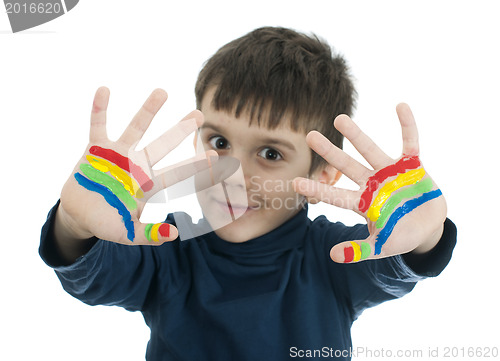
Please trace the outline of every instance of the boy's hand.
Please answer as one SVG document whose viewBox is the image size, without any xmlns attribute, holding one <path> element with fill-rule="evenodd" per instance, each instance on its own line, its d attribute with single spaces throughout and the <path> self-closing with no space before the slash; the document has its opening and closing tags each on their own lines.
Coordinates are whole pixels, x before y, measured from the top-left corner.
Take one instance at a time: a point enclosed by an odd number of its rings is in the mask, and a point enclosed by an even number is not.
<svg viewBox="0 0 500 361">
<path fill-rule="evenodd" d="M 133 119 L 119 139 L 115 142 L 108 140 L 106 130 L 106 114 L 109 98 L 109 90 L 103 87 L 98 89 L 95 95 L 91 116 L 90 140 L 85 152 L 62 190 L 58 216 L 68 238 L 79 239 L 95 237 L 123 244 L 134 245 L 158 244 L 175 239 L 179 233 L 174 226 L 162 223 L 152 224 L 142 224 L 139 220 L 142 211 L 148 199 L 162 189 L 193 175 L 199 170 L 209 166 L 206 155 L 217 156 L 216 152 L 207 153 L 184 162 L 183 165 L 176 165 L 159 170 L 152 170 L 153 166 L 202 124 L 203 117 L 200 111 L 193 111 L 177 124 L 143 149 L 134 150 L 138 143 L 149 126 L 153 118 L 167 99 L 166 91 L 158 89 L 153 92 Z"/>
<path fill-rule="evenodd" d="M 333 247 L 329 255 L 334 261 L 347 263 L 370 259 L 382 258 L 410 252 L 425 253 L 434 247 L 441 237 L 446 216 L 446 202 L 440 191 L 424 169 L 419 158 L 418 131 L 411 111 L 407 104 L 399 104 L 396 109 L 402 127 L 403 147 L 403 155 L 396 160 L 389 157 L 366 135 L 362 132 L 348 116 L 340 115 L 335 120 L 334 125 L 354 146 L 373 168 L 373 170 L 367 168 L 349 156 L 330 142 L 319 132 L 313 131 L 308 134 L 306 140 L 309 146 L 333 166 L 360 186 L 358 191 L 342 189 L 304 178 L 298 178 L 294 181 L 296 191 L 306 196 L 354 211 L 366 218 L 370 235 L 367 239 L 343 242 Z"/>
</svg>

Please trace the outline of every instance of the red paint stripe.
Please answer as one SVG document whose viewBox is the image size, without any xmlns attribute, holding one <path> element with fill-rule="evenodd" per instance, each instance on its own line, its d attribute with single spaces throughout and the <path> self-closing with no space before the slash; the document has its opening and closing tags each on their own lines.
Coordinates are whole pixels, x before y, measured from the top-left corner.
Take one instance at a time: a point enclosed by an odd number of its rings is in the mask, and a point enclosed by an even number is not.
<svg viewBox="0 0 500 361">
<path fill-rule="evenodd" d="M 418 168 L 421 164 L 418 156 L 405 156 L 396 163 L 382 169 L 375 174 L 369 178 L 366 184 L 366 188 L 361 196 L 358 208 L 361 212 L 365 212 L 369 207 L 372 201 L 373 193 L 378 189 L 379 185 L 383 182 L 388 178 L 404 172 L 410 169 L 414 169 Z"/>
<path fill-rule="evenodd" d="M 352 246 L 350 247 L 348 247 L 344 248 L 344 263 L 349 263 L 353 261 L 354 257 L 354 250 Z"/>
<path fill-rule="evenodd" d="M 158 233 L 161 234 L 159 235 L 166 238 L 169 237 L 170 225 L 168 224 L 163 223 L 158 229 Z"/>
<path fill-rule="evenodd" d="M 151 190 L 154 184 L 152 180 L 148 176 L 142 169 L 142 168 L 132 162 L 129 158 L 125 157 L 118 153 L 113 150 L 104 148 L 97 146 L 92 146 L 89 150 L 91 154 L 101 157 L 115 164 L 124 170 L 132 174 L 132 176 L 136 179 L 143 191 L 147 191 Z"/>
</svg>

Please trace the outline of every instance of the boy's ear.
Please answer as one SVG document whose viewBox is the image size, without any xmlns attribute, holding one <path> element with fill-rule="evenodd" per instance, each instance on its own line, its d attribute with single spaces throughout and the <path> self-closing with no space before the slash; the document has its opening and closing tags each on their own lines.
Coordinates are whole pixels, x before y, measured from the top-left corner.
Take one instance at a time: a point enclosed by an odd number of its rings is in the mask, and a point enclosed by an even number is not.
<svg viewBox="0 0 500 361">
<path fill-rule="evenodd" d="M 311 175 L 311 179 L 318 181 L 318 182 L 326 184 L 331 186 L 335 185 L 342 175 L 342 173 L 330 164 L 328 164 L 322 168 L 321 168 Z M 311 197 L 307 197 L 307 201 L 312 204 L 320 203 L 320 200 Z"/>
</svg>

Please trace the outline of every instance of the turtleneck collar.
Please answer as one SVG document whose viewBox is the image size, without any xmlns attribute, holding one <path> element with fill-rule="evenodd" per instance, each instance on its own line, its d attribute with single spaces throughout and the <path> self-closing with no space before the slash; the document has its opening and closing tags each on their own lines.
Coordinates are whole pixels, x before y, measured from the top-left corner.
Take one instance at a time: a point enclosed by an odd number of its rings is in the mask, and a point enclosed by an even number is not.
<svg viewBox="0 0 500 361">
<path fill-rule="evenodd" d="M 290 249 L 299 247 L 304 241 L 306 232 L 310 222 L 307 216 L 307 205 L 293 217 L 275 229 L 265 234 L 241 243 L 235 243 L 224 240 L 212 232 L 204 236 L 207 240 L 209 247 L 214 251 L 221 254 L 238 257 L 261 257 L 281 253 Z"/>
</svg>

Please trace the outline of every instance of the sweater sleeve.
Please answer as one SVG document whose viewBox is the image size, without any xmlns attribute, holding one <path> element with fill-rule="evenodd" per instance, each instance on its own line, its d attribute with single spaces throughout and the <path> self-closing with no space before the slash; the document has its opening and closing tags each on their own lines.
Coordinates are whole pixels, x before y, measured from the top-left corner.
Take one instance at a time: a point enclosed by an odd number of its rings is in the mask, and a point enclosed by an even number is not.
<svg viewBox="0 0 500 361">
<path fill-rule="evenodd" d="M 51 229 L 54 223 L 58 202 L 51 210 L 42 229 L 39 253 L 41 257 L 47 265 L 53 268 L 63 287 L 69 294 L 90 305 L 115 305 L 123 307 L 130 311 L 137 311 L 142 309 L 154 280 L 158 262 L 152 247 L 128 246 L 102 240 L 98 240 L 88 253 L 78 258 L 73 264 L 65 265 L 60 262 L 54 248 Z"/>
<path fill-rule="evenodd" d="M 333 287 L 336 289 L 336 293 L 342 295 L 347 305 L 350 315 L 353 321 L 367 308 L 372 307 L 386 301 L 402 297 L 411 291 L 419 280 L 439 275 L 449 263 L 456 241 L 456 226 L 447 218 L 442 237 L 434 249 L 418 258 L 407 255 L 401 255 L 375 260 L 371 260 L 349 264 L 336 264 L 330 260 L 329 269 Z M 359 225 L 352 227 L 346 227 L 342 230 L 339 229 L 338 224 L 334 224 L 325 241 L 325 251 L 328 255 L 330 248 L 343 241 L 366 238 L 369 234 L 366 225 Z"/>
</svg>

